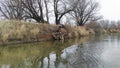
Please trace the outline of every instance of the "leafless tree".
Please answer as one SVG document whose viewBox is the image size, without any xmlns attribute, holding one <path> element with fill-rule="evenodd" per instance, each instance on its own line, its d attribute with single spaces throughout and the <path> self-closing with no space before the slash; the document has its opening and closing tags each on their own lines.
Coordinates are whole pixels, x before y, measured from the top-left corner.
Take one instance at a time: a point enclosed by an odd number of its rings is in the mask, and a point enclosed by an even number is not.
<svg viewBox="0 0 120 68">
<path fill-rule="evenodd" d="M 61 23 L 61 19 L 67 14 L 71 13 L 71 14 L 74 18 L 77 23 L 77 25 L 83 25 L 87 22 L 93 20 L 91 21 L 98 20 L 100 17 L 96 15 L 96 14 L 98 7 L 98 3 L 92 0 L 3 0 L 6 2 L 2 2 L 1 5 L 3 6 L 0 10 L 4 17 L 8 19 L 20 19 L 18 20 L 26 19 L 24 20 L 29 19 L 34 19 L 36 22 L 41 23 L 49 23 L 50 17 L 54 17 L 55 18 L 55 22 L 56 24 L 60 24 Z M 49 13 L 52 13 L 54 16 L 49 16 Z M 52 12 L 49 10 L 52 9 L 53 9 Z"/>
<path fill-rule="evenodd" d="M 53 0 L 54 8 L 55 22 L 56 24 L 60 24 L 60 21 L 63 16 L 68 13 L 72 11 L 73 11 L 74 7 L 73 3 L 70 3 L 75 0 Z"/>
<path fill-rule="evenodd" d="M 78 26 L 79 25 L 83 25 L 89 21 L 94 20 L 96 20 L 100 18 L 101 17 L 95 16 L 98 8 L 98 3 L 92 0 L 75 0 L 75 3 L 76 7 L 74 11 L 74 12 L 71 13 L 71 14 L 75 20 Z"/>
<path fill-rule="evenodd" d="M 108 30 L 110 26 L 110 24 L 109 20 L 100 20 L 99 22 L 102 28 Z"/>
<path fill-rule="evenodd" d="M 116 21 L 111 21 L 110 24 L 110 29 L 117 29 L 117 25 Z"/>
<path fill-rule="evenodd" d="M 38 22 L 43 22 L 44 23 L 45 22 L 43 14 L 43 0 L 22 0 L 22 4 L 23 4 L 25 8 L 24 7 L 25 14 L 25 18 L 28 19 L 33 19 L 37 21 Z"/>
<path fill-rule="evenodd" d="M 120 21 L 117 21 L 117 28 L 120 29 Z"/>
<path fill-rule="evenodd" d="M 46 12 L 46 18 L 48 23 L 50 23 L 49 20 L 49 15 L 48 4 L 49 0 L 44 0 Z"/>
<path fill-rule="evenodd" d="M 23 8 L 23 4 L 22 6 L 21 0 L 5 0 L 0 3 L 1 4 L 0 11 L 1 12 L 3 17 L 7 19 L 15 19 L 19 20 L 23 19 L 24 13 Z"/>
</svg>

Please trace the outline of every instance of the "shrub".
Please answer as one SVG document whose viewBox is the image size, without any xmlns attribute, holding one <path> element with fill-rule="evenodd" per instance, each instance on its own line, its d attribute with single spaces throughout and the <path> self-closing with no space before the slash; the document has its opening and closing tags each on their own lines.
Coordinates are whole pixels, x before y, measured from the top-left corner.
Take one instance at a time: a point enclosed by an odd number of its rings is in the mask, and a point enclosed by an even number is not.
<svg viewBox="0 0 120 68">
<path fill-rule="evenodd" d="M 3 43 L 7 42 L 9 38 L 9 34 L 5 33 L 7 34 L 2 34 L 1 37 L 2 43 Z"/>
</svg>

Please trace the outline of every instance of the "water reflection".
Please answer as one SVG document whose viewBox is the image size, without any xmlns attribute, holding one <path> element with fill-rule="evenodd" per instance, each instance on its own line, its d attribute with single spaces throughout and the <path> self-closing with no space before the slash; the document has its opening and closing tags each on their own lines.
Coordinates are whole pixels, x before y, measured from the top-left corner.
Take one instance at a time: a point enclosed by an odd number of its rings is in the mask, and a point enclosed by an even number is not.
<svg viewBox="0 0 120 68">
<path fill-rule="evenodd" d="M 60 63 L 67 64 L 67 62 L 66 61 L 62 61 L 61 54 L 63 53 L 62 50 L 74 44 L 82 44 L 82 43 L 87 41 L 89 39 L 88 37 L 84 37 L 84 38 L 76 40 L 75 39 L 67 40 L 63 43 L 62 41 L 50 41 L 37 43 L 27 44 L 12 45 L 4 46 L 0 46 L 0 68 L 54 68 L 58 67 Z M 79 41 L 81 42 L 78 42 Z"/>
<path fill-rule="evenodd" d="M 66 40 L 65 42 L 59 41 L 50 41 L 37 43 L 27 44 L 12 45 L 8 46 L 0 46 L 0 68 L 119 68 L 120 66 L 120 61 L 117 59 L 120 59 L 120 52 L 119 54 L 120 48 L 120 38 L 119 34 L 117 35 L 104 35 L 97 37 L 99 36 L 91 37 L 84 37 L 80 39 L 76 39 Z"/>
</svg>

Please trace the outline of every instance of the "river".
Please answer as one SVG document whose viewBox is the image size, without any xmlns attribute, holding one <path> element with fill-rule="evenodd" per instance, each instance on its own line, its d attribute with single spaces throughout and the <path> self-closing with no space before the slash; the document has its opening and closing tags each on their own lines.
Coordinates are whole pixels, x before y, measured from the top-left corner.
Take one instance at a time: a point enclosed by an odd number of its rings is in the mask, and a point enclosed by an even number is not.
<svg viewBox="0 0 120 68">
<path fill-rule="evenodd" d="M 118 34 L 112 34 L 108 35 L 105 35 L 89 37 L 83 37 L 79 39 L 73 39 L 62 41 L 50 41 L 35 43 L 17 44 L 12 45 L 0 46 L 0 68 L 120 68 L 120 35 Z"/>
</svg>

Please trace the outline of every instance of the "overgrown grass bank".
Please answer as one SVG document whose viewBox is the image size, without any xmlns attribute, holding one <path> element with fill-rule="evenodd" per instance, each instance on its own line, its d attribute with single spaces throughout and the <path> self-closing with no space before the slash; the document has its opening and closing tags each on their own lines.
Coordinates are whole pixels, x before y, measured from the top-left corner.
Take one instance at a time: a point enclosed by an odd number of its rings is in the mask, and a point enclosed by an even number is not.
<svg viewBox="0 0 120 68">
<path fill-rule="evenodd" d="M 11 41 L 25 41 L 23 42 L 34 41 L 49 40 L 53 39 L 52 34 L 53 33 L 55 32 L 58 27 L 57 25 L 45 24 L 40 24 L 42 23 L 38 24 L 29 22 L 20 21 L 10 20 L 12 21 L 8 20 L 6 21 L 0 21 L 0 39 L 1 43 L 5 43 Z M 76 37 L 85 36 L 92 34 L 94 34 L 94 31 L 92 29 L 80 26 L 76 26 L 76 27 L 69 25 L 65 25 L 65 28 L 67 29 L 61 29 L 62 32 L 67 32 L 68 36 L 68 38 L 72 38 Z"/>
</svg>

